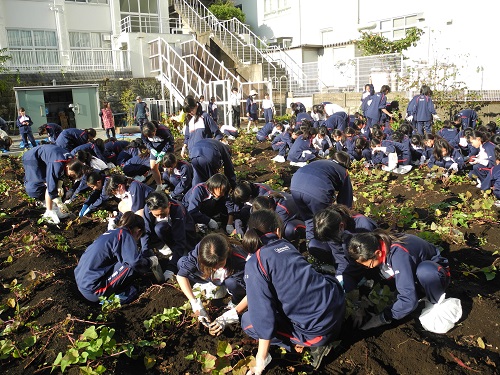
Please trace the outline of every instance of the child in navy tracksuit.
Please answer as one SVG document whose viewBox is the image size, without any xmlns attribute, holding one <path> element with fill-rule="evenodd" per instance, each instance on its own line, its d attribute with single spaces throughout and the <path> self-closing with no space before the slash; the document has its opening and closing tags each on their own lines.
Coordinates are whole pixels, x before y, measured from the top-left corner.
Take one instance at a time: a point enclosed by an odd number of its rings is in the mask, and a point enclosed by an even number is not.
<svg viewBox="0 0 500 375">
<path fill-rule="evenodd" d="M 106 191 L 109 182 L 109 178 L 105 175 L 95 171 L 94 171 L 86 175 L 87 186 L 88 186 L 93 190 L 89 196 L 85 201 L 79 213 L 79 217 L 82 217 L 95 210 L 103 203 L 107 201 L 110 198 Z"/>
<path fill-rule="evenodd" d="M 305 221 L 306 227 L 306 239 L 310 240 L 314 237 L 313 226 L 313 217 L 315 213 L 327 207 L 332 204 L 334 200 L 338 203 L 352 207 L 353 199 L 352 186 L 347 169 L 349 165 L 350 161 L 349 155 L 343 152 L 334 152 L 330 157 L 334 160 L 317 160 L 301 168 L 294 173 L 291 180 L 290 191 L 297 206 L 301 217 Z"/>
<path fill-rule="evenodd" d="M 251 126 L 256 127 L 258 124 L 258 104 L 254 101 L 257 97 L 257 93 L 255 90 L 251 90 L 246 102 L 245 109 L 246 107 L 246 114 L 248 118 L 247 131 L 247 133 L 250 133 Z"/>
<path fill-rule="evenodd" d="M 306 124 L 310 126 L 314 123 L 314 120 L 310 114 L 306 112 L 301 112 L 296 116 L 295 121 L 294 130 L 297 131 L 299 130 L 301 126 Z"/>
<path fill-rule="evenodd" d="M 188 252 L 194 248 L 198 240 L 193 219 L 179 202 L 168 198 L 164 192 L 152 192 L 146 200 L 146 204 L 142 212 L 139 211 L 145 222 L 145 232 L 141 239 L 142 252 L 148 254 L 153 255 L 152 250 L 155 246 L 163 255 L 171 257 L 166 268 L 170 272 L 165 274 L 165 279 L 170 279 L 177 270 L 177 261 Z"/>
<path fill-rule="evenodd" d="M 318 128 L 316 136 L 312 139 L 312 144 L 315 149 L 320 157 L 324 157 L 329 154 L 329 151 L 333 146 L 332 142 L 327 129 L 324 125 Z"/>
<path fill-rule="evenodd" d="M 192 165 L 186 161 L 177 159 L 173 153 L 168 153 L 164 159 L 163 164 L 165 169 L 162 177 L 164 181 L 166 181 L 171 191 L 170 193 L 170 197 L 176 200 L 181 201 L 185 194 L 192 186 L 194 171 Z"/>
<path fill-rule="evenodd" d="M 352 161 L 353 160 L 360 161 L 361 159 L 365 159 L 365 161 L 370 161 L 372 157 L 372 152 L 370 148 L 370 143 L 366 138 L 362 137 L 357 137 L 354 143 L 354 148 L 349 151 L 348 152 L 349 155 Z"/>
<path fill-rule="evenodd" d="M 77 153 L 79 151 L 84 151 L 89 153 L 93 156 L 101 160 L 105 163 L 109 162 L 108 161 L 104 154 L 103 150 L 102 150 L 94 143 L 89 142 L 82 145 L 76 147 L 71 150 L 70 154 L 74 157 Z"/>
<path fill-rule="evenodd" d="M 465 165 L 464 159 L 460 152 L 452 147 L 444 138 L 440 138 L 435 141 L 433 149 L 434 149 L 433 154 L 430 158 L 427 165 L 430 169 L 435 165 L 451 171 L 458 171 L 463 169 Z"/>
<path fill-rule="evenodd" d="M 495 149 L 495 165 L 490 172 L 484 182 L 484 186 L 493 189 L 493 194 L 496 199 L 495 206 L 500 207 L 500 146 L 496 144 Z"/>
<path fill-rule="evenodd" d="M 290 103 L 290 107 L 296 116 L 300 113 L 305 113 L 306 111 L 306 107 L 300 102 Z"/>
<path fill-rule="evenodd" d="M 96 130 L 91 128 L 87 129 L 68 128 L 63 130 L 59 135 L 55 143 L 58 146 L 65 149 L 69 152 L 75 148 L 79 146 L 92 141 L 96 136 Z"/>
<path fill-rule="evenodd" d="M 217 173 L 223 168 L 224 170 L 224 174 L 229 180 L 232 187 L 236 186 L 236 177 L 230 151 L 228 146 L 219 141 L 212 139 L 202 139 L 194 145 L 189 154 L 193 168 L 193 179 L 192 184 L 193 186 L 206 181 L 212 176 Z"/>
<path fill-rule="evenodd" d="M 203 112 L 201 104 L 195 100 L 193 96 L 189 95 L 185 97 L 183 110 L 186 115 L 184 125 L 184 143 L 181 152 L 181 157 L 184 158 L 187 156 L 187 150 L 190 153 L 195 144 L 202 139 L 211 138 L 218 140 L 222 139 L 223 135 L 220 131 L 219 127 L 207 113 Z"/>
<path fill-rule="evenodd" d="M 358 264 L 348 257 L 348 253 L 347 249 L 351 238 L 353 234 L 358 233 L 370 232 L 374 230 L 379 226 L 371 219 L 361 214 L 352 212 L 350 209 L 343 205 L 335 204 L 318 212 L 314 217 L 314 224 L 315 238 L 310 241 L 309 248 L 309 253 L 324 263 L 335 265 L 336 269 L 335 276 L 343 286 L 346 292 L 350 291 L 356 288 L 357 284 L 350 275 L 358 275 L 362 272 L 364 273 L 363 267 Z M 344 273 L 348 275 L 344 278 Z"/>
<path fill-rule="evenodd" d="M 303 126 L 301 131 L 297 132 L 298 136 L 293 143 L 288 153 L 287 160 L 293 163 L 305 163 L 316 158 L 317 150 L 313 147 L 312 141 L 315 135 L 315 129 L 311 127 Z"/>
<path fill-rule="evenodd" d="M 151 171 L 150 164 L 150 156 L 149 152 L 145 152 L 147 153 L 142 153 L 129 159 L 124 163 L 122 165 L 122 169 L 124 174 L 128 177 L 130 177 L 142 182 L 146 179 L 146 175 Z"/>
<path fill-rule="evenodd" d="M 112 174 L 109 179 L 108 185 L 106 189 L 107 196 L 114 196 L 121 200 L 118 206 L 118 210 L 122 213 L 129 211 L 136 212 L 144 207 L 146 199 L 153 190 L 152 188 L 140 182 L 131 179 L 121 174 Z M 112 225 L 109 228 L 113 230 Z"/>
<path fill-rule="evenodd" d="M 291 243 L 282 238 L 282 223 L 276 213 L 268 210 L 261 210 L 253 213 L 249 221 L 249 229 L 244 236 L 243 243 L 245 250 L 254 253 L 247 262 L 245 268 L 245 280 L 247 289 L 248 311 L 242 315 L 241 325 L 246 334 L 259 341 L 258 351 L 256 355 L 256 367 L 251 369 L 254 373 L 262 372 L 271 359 L 268 350 L 270 345 L 278 345 L 290 352 L 294 344 L 311 348 L 312 366 L 316 369 L 320 366 L 322 358 L 327 355 L 332 346 L 331 342 L 338 336 L 344 319 L 345 307 L 344 292 L 335 277 L 318 273 Z"/>
<path fill-rule="evenodd" d="M 114 138 L 110 138 L 104 141 L 104 154 L 108 162 L 110 162 L 116 165 L 121 165 L 117 160 L 119 154 L 132 143 L 128 141 L 118 141 Z"/>
<path fill-rule="evenodd" d="M 287 150 L 291 148 L 293 143 L 292 136 L 293 129 L 285 129 L 284 125 L 278 124 L 276 127 L 279 132 L 274 138 L 272 142 L 271 146 L 273 150 L 278 151 L 278 156 L 282 156 L 283 160 L 286 155 Z"/>
<path fill-rule="evenodd" d="M 447 259 L 441 256 L 440 251 L 432 244 L 416 236 L 407 234 L 391 235 L 379 230 L 369 233 L 363 233 L 354 235 L 349 244 L 349 256 L 354 260 L 368 269 L 379 269 L 382 277 L 395 280 L 395 285 L 398 293 L 396 301 L 379 315 L 374 316 L 360 329 L 368 329 L 391 323 L 392 320 L 401 320 L 416 309 L 418 305 L 419 298 L 426 297 L 431 304 L 437 303 L 446 290 L 450 282 L 450 272 Z"/>
<path fill-rule="evenodd" d="M 446 120 L 443 123 L 443 128 L 438 131 L 437 135 L 438 135 L 442 138 L 443 138 L 450 143 L 452 143 L 455 139 L 458 133 L 458 132 L 457 128 L 453 127 L 452 126 L 450 121 Z"/>
<path fill-rule="evenodd" d="M 193 218 L 196 224 L 207 226 L 211 229 L 218 229 L 218 223 L 213 219 L 220 214 L 222 222 L 227 221 L 227 206 L 226 206 L 230 184 L 226 176 L 218 173 L 210 177 L 205 183 L 201 183 L 193 186 L 185 195 L 182 202 L 187 211 Z"/>
<path fill-rule="evenodd" d="M 142 130 L 142 140 L 147 149 L 150 151 L 150 166 L 152 175 L 156 183 L 158 190 L 164 190 L 166 186 L 162 184 L 162 180 L 159 169 L 159 166 L 162 162 L 166 154 L 174 151 L 174 138 L 168 128 L 155 122 L 149 122 L 144 124 Z"/>
<path fill-rule="evenodd" d="M 129 159 L 134 156 L 138 155 L 142 152 L 146 151 L 147 149 L 143 144 L 142 140 L 140 138 L 133 141 L 116 155 L 116 165 L 121 166 Z"/>
<path fill-rule="evenodd" d="M 227 232 L 230 236 L 234 232 L 243 236 L 246 230 L 246 225 L 250 214 L 252 201 L 257 197 L 264 195 L 266 196 L 273 192 L 270 186 L 260 183 L 254 183 L 247 181 L 240 181 L 234 189 L 230 197 L 230 201 L 228 203 L 228 213 L 229 217 L 226 229 Z"/>
<path fill-rule="evenodd" d="M 413 103 L 413 107 L 409 108 L 410 110 L 410 118 L 415 119 L 416 123 L 416 129 L 419 134 L 430 133 L 432 132 L 431 127 L 433 117 L 438 118 L 431 96 L 432 96 L 432 92 L 429 86 L 425 85 L 421 87 L 420 94 L 416 98 L 412 99 Z"/>
<path fill-rule="evenodd" d="M 471 127 L 469 128 L 475 129 L 477 124 L 478 116 L 476 111 L 472 109 L 464 109 L 457 113 L 454 117 L 454 121 L 455 125 L 461 128 L 461 130 L 466 130 L 464 129 Z"/>
<path fill-rule="evenodd" d="M 19 133 L 22 137 L 24 148 L 29 150 L 28 139 L 32 145 L 32 147 L 36 147 L 37 145 L 36 141 L 33 135 L 31 127 L 33 124 L 31 117 L 26 115 L 25 110 L 22 106 L 19 110 L 19 115 L 17 118 L 16 124 L 19 129 Z"/>
<path fill-rule="evenodd" d="M 267 122 L 263 127 L 258 130 L 256 134 L 256 138 L 259 142 L 263 142 L 267 140 L 271 140 L 273 135 L 276 131 L 275 125 L 274 122 Z"/>
<path fill-rule="evenodd" d="M 213 119 L 215 123 L 217 123 L 218 117 L 218 110 L 217 105 L 215 102 L 215 97 L 211 97 L 210 100 L 210 102 L 208 104 L 208 112 L 209 116 Z"/>
<path fill-rule="evenodd" d="M 479 150 L 476 155 L 469 157 L 469 163 L 474 166 L 472 170 L 469 174 L 470 177 L 476 179 L 478 183 L 477 187 L 486 190 L 490 188 L 487 184 L 487 177 L 491 170 L 495 164 L 495 145 L 489 141 L 487 135 L 477 130 L 473 130 L 470 137 L 471 146 Z"/>
<path fill-rule="evenodd" d="M 79 290 L 86 299 L 92 302 L 98 302 L 101 296 L 108 297 L 112 294 L 118 294 L 122 304 L 132 302 L 138 295 L 137 288 L 130 283 L 139 274 L 148 271 L 156 260 L 144 256 L 138 248 L 137 242 L 144 232 L 144 219 L 130 211 L 122 216 L 117 229 L 111 230 L 98 237 L 86 250 L 81 257 L 74 271 L 76 282 Z"/>
<path fill-rule="evenodd" d="M 387 98 L 386 94 L 390 93 L 390 87 L 387 85 L 382 85 L 380 92 L 374 95 L 370 96 L 368 101 L 368 105 L 364 114 L 367 119 L 367 125 L 368 133 L 371 126 L 380 122 L 382 113 L 384 113 L 392 119 L 392 114 L 386 110 Z"/>
<path fill-rule="evenodd" d="M 299 240 L 305 238 L 305 223 L 301 218 L 296 204 L 291 194 L 283 192 L 272 192 L 267 195 L 263 195 L 255 198 L 252 204 L 252 212 L 263 209 L 267 209 L 276 212 L 282 221 L 284 226 L 283 237 L 294 244 Z"/>
<path fill-rule="evenodd" d="M 330 134 L 336 129 L 340 130 L 344 132 L 347 127 L 349 122 L 349 118 L 346 112 L 336 112 L 328 117 L 328 119 L 323 123 L 324 127 L 325 125 L 330 133 Z"/>
<path fill-rule="evenodd" d="M 55 144 L 55 142 L 59 135 L 62 131 L 63 130 L 61 126 L 55 123 L 46 123 L 38 128 L 39 132 L 39 135 L 42 136 L 47 133 L 49 143 Z"/>
</svg>

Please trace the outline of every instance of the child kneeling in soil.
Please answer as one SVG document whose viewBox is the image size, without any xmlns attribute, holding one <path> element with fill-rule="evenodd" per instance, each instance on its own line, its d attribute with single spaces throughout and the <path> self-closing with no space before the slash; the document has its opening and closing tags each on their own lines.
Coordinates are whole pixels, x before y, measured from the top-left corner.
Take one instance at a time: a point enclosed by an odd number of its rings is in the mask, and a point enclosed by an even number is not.
<svg viewBox="0 0 500 375">
<path fill-rule="evenodd" d="M 311 347 L 312 365 L 317 370 L 322 360 L 329 352 L 333 346 L 332 342 L 339 334 L 344 317 L 345 307 L 344 291 L 334 276 L 318 273 L 291 243 L 281 238 L 283 225 L 276 213 L 269 210 L 260 210 L 251 214 L 248 224 L 249 229 L 244 236 L 243 243 L 245 250 L 256 253 L 247 261 L 245 268 L 245 280 L 247 288 L 248 310 L 242 317 L 242 329 L 251 337 L 259 340 L 258 349 L 256 356 L 256 366 L 250 369 L 249 374 L 260 374 L 272 359 L 269 353 L 269 345 L 278 345 L 289 351 L 293 345 Z"/>
<path fill-rule="evenodd" d="M 226 237 L 220 234 L 213 233 L 205 236 L 188 255 L 179 259 L 178 266 L 177 280 L 183 292 L 190 302 L 193 312 L 197 315 L 200 322 L 207 327 L 212 335 L 220 335 L 228 324 L 238 323 L 238 317 L 247 307 L 245 284 L 243 278 L 245 265 L 248 254 L 240 247 L 229 243 Z M 200 299 L 195 296 L 192 288 L 206 291 L 205 297 L 217 299 L 225 297 L 227 291 L 231 296 L 231 302 L 228 306 L 229 310 L 212 322 Z"/>
<path fill-rule="evenodd" d="M 143 234 L 145 229 L 144 219 L 130 211 L 121 216 L 118 228 L 108 231 L 96 239 L 84 252 L 74 272 L 77 285 L 80 292 L 86 299 L 92 302 L 98 302 L 101 296 L 107 297 L 116 292 L 122 304 L 129 303 L 136 299 L 138 295 L 137 289 L 131 282 L 137 274 L 148 271 L 154 267 L 158 267 L 158 260 L 156 256 L 144 257 L 138 248 L 137 242 Z"/>
</svg>

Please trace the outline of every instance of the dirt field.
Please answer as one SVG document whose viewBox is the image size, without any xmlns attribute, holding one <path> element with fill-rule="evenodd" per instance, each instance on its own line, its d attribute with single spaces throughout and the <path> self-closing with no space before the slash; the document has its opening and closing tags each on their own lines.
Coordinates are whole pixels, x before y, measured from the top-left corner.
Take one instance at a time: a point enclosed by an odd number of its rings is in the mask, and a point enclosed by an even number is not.
<svg viewBox="0 0 500 375">
<path fill-rule="evenodd" d="M 132 304 L 107 311 L 85 301 L 76 288 L 73 271 L 81 254 L 92 241 L 106 230 L 106 223 L 96 216 L 69 223 L 65 221 L 58 227 L 36 224 L 44 211 L 28 199 L 22 186 L 23 170 L 19 159 L 2 156 L 0 160 L 0 276 L 2 285 L 0 306 L 1 320 L 0 354 L 1 374 L 49 374 L 59 353 L 69 362 L 65 372 L 72 374 L 85 373 L 146 374 L 201 374 L 204 369 L 213 374 L 226 373 L 234 366 L 233 374 L 245 373 L 243 363 L 256 352 L 256 345 L 237 327 L 228 329 L 218 338 L 214 338 L 190 316 L 190 311 L 163 309 L 181 308 L 187 301 L 175 284 L 155 285 L 153 278 L 142 278 L 141 297 Z M 491 264 L 499 262 L 500 232 L 497 209 L 465 179 L 445 182 L 429 180 L 422 169 L 400 177 L 364 170 L 359 165 L 351 171 L 356 200 L 354 209 L 373 218 L 384 228 L 422 235 L 442 246 L 452 268 L 452 283 L 446 296 L 461 299 L 464 315 L 453 330 L 442 336 L 424 331 L 418 320 L 422 305 L 408 317 L 387 327 L 366 332 L 353 330 L 348 319 L 344 328 L 340 347 L 326 358 L 317 374 L 496 374 L 500 365 L 500 278 L 493 269 Z M 276 165 L 269 161 L 275 154 L 268 143 L 257 143 L 248 137 L 236 141 L 232 146 L 238 177 L 257 182 L 265 182 L 276 188 L 286 189 L 294 170 L 286 164 Z M 273 359 L 265 374 L 299 374 L 307 372 L 307 354 L 284 354 L 277 349 L 272 352 Z M 179 316 L 172 320 L 160 320 L 175 311 Z M 117 202 L 110 202 L 105 209 L 112 210 Z M 221 307 L 215 306 L 210 311 L 214 316 Z M 73 205 L 75 213 L 80 209 L 81 202 Z M 60 362 L 53 373 L 61 372 Z M 185 359 L 190 355 L 199 360 Z M 220 372 L 211 372 L 216 366 Z"/>
</svg>

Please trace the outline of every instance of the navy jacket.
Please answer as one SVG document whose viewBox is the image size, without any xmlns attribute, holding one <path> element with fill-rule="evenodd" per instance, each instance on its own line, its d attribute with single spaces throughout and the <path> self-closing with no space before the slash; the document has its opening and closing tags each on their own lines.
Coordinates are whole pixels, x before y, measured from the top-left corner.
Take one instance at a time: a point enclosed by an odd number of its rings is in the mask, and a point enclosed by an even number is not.
<svg viewBox="0 0 500 375">
<path fill-rule="evenodd" d="M 183 206 L 186 208 L 187 212 L 191 215 L 195 222 L 195 223 L 207 225 L 211 218 L 210 214 L 213 216 L 222 211 L 226 211 L 226 202 L 227 198 L 223 197 L 217 200 L 215 200 L 207 188 L 205 183 L 200 183 L 190 189 L 185 195 L 182 201 Z"/>
<path fill-rule="evenodd" d="M 166 169 L 163 175 L 163 179 L 169 182 L 169 183 L 174 189 L 170 194 L 171 197 L 176 200 L 181 200 L 187 191 L 192 187 L 193 173 L 193 168 L 191 164 L 183 160 L 179 160 L 175 168 L 174 167 L 171 174 Z"/>
<path fill-rule="evenodd" d="M 184 129 L 184 145 L 185 143 L 190 151 L 191 151 L 195 144 L 202 139 L 211 138 L 218 140 L 222 139 L 223 136 L 219 129 L 218 125 L 214 121 L 207 113 L 203 113 L 196 123 L 194 121 L 194 117 L 190 120 L 188 124 Z"/>
<path fill-rule="evenodd" d="M 68 128 L 63 130 L 59 135 L 56 141 L 56 145 L 70 151 L 77 147 L 86 143 L 89 141 L 88 137 L 88 133 L 83 129 L 72 128 Z"/>
<path fill-rule="evenodd" d="M 156 134 L 154 138 L 149 138 L 143 135 L 141 137 L 145 146 L 150 150 L 154 149 L 158 152 L 163 152 L 165 153 L 174 152 L 174 143 L 175 141 L 173 136 L 168 128 L 162 125 L 157 126 Z"/>
<path fill-rule="evenodd" d="M 25 114 L 26 119 L 24 120 L 22 124 L 20 120 L 22 116 L 18 116 L 17 119 L 16 124 L 19 129 L 19 133 L 21 134 L 25 134 L 30 132 L 32 131 L 31 127 L 33 124 L 33 122 L 30 116 L 26 115 Z M 24 124 L 24 122 L 28 122 L 28 124 Z"/>
</svg>

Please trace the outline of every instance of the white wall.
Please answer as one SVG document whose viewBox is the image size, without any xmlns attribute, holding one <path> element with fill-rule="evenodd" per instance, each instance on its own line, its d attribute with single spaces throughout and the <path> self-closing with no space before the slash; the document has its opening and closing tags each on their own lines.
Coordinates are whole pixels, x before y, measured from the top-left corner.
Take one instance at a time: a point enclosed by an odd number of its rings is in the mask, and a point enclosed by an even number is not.
<svg viewBox="0 0 500 375">
<path fill-rule="evenodd" d="M 103 32 L 112 32 L 111 13 L 110 6 L 103 4 L 82 4 L 67 2 L 65 2 L 65 13 L 67 25 L 69 31 L 80 31 Z"/>
</svg>

